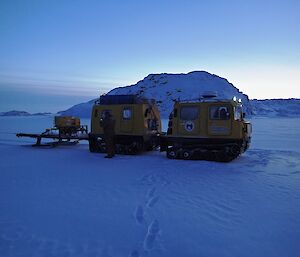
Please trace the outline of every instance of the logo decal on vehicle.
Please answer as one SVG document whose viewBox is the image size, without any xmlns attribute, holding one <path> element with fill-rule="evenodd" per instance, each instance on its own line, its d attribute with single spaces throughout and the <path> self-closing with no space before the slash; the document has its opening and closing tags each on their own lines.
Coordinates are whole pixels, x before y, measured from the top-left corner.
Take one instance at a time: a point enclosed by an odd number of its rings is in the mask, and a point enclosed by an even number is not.
<svg viewBox="0 0 300 257">
<path fill-rule="evenodd" d="M 184 125 L 185 130 L 189 132 L 193 131 L 194 127 L 194 125 L 193 121 L 186 121 Z"/>
</svg>

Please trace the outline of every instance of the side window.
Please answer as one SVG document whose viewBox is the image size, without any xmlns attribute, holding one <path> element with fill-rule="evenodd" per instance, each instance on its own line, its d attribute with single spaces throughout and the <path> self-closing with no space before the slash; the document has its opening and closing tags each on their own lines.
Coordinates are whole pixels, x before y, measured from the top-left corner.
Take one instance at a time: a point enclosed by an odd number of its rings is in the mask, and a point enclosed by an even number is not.
<svg viewBox="0 0 300 257">
<path fill-rule="evenodd" d="M 148 119 L 147 121 L 148 129 L 151 130 L 157 130 L 158 124 L 157 125 L 157 120 L 155 119 Z"/>
<path fill-rule="evenodd" d="M 129 108 L 124 108 L 123 111 L 123 119 L 126 120 L 130 120 L 132 117 L 132 110 Z"/>
<path fill-rule="evenodd" d="M 212 106 L 214 107 L 210 107 L 209 111 L 210 115 L 210 119 L 213 120 L 226 120 L 230 118 L 230 112 L 228 107 L 224 106 Z"/>
<path fill-rule="evenodd" d="M 234 119 L 237 120 L 242 120 L 242 112 L 243 114 L 241 106 L 237 106 L 236 108 L 235 106 Z"/>
<path fill-rule="evenodd" d="M 198 115 L 199 115 L 199 111 L 198 107 L 194 106 L 188 106 L 184 107 L 181 107 L 180 112 L 180 119 L 183 120 L 193 120 L 197 119 Z"/>
</svg>

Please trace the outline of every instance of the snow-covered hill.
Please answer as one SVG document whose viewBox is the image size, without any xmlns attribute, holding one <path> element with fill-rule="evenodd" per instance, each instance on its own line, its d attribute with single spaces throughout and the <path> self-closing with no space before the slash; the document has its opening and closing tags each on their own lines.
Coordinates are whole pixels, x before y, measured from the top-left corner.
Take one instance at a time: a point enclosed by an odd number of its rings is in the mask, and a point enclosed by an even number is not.
<svg viewBox="0 0 300 257">
<path fill-rule="evenodd" d="M 135 84 L 129 86 L 119 87 L 112 90 L 107 94 L 133 94 L 142 95 L 147 97 L 156 99 L 160 108 L 163 118 L 167 118 L 172 109 L 174 99 L 191 99 L 199 97 L 204 91 L 217 91 L 220 98 L 231 98 L 234 96 L 241 98 L 245 108 L 246 113 L 261 116 L 300 116 L 300 99 L 285 99 L 249 100 L 247 95 L 243 94 L 235 87 L 225 79 L 204 71 L 197 71 L 186 74 L 152 74 Z M 90 117 L 93 104 L 96 99 L 89 101 L 89 102 L 78 104 L 64 111 L 58 113 L 62 115 L 69 115 L 89 118 Z"/>
<path fill-rule="evenodd" d="M 94 99 L 87 102 L 83 103 L 82 103 L 75 105 L 68 109 L 67 110 L 58 112 L 58 114 L 63 115 L 71 116 L 75 116 L 85 118 L 89 118 L 91 115 L 92 107 L 97 99 Z"/>
<path fill-rule="evenodd" d="M 253 99 L 255 100 L 251 100 L 252 110 L 254 115 L 263 116 L 283 116 L 281 117 L 290 116 L 288 117 L 295 116 L 300 116 L 300 99 L 269 99 L 261 100 Z"/>
<path fill-rule="evenodd" d="M 184 100 L 199 98 L 205 91 L 216 91 L 219 98 L 231 99 L 234 96 L 241 99 L 246 108 L 245 111 L 249 114 L 253 113 L 249 101 L 248 96 L 241 92 L 225 79 L 204 71 L 195 71 L 185 74 L 150 74 L 142 80 L 133 85 L 123 87 L 119 87 L 112 90 L 107 94 L 113 95 L 118 94 L 124 95 L 125 94 L 134 94 L 144 96 L 148 98 L 152 98 L 156 100 L 160 108 L 163 117 L 168 117 L 168 116 L 172 109 L 174 101 L 179 99 Z M 89 117 L 94 100 L 84 103 L 76 105 L 67 110 L 59 113 L 63 115 L 74 115 L 84 117 Z"/>
<path fill-rule="evenodd" d="M 218 98 L 226 99 L 230 99 L 234 96 L 241 99 L 245 106 L 248 114 L 252 113 L 248 97 L 241 92 L 225 79 L 204 71 L 196 71 L 185 74 L 151 74 L 136 84 L 130 86 L 117 88 L 109 92 L 109 94 L 136 94 L 155 99 L 159 106 L 163 117 L 167 117 L 171 111 L 175 100 L 185 100 L 200 98 L 205 91 L 216 91 L 218 94 Z"/>
</svg>

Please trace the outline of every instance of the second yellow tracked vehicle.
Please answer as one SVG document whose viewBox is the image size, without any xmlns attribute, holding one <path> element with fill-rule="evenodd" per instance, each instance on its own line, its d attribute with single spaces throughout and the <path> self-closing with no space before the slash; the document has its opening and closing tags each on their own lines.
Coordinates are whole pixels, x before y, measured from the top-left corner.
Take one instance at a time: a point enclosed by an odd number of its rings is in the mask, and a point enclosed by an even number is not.
<svg viewBox="0 0 300 257">
<path fill-rule="evenodd" d="M 109 112 L 115 121 L 115 136 L 116 152 L 123 154 L 135 154 L 143 150 L 150 150 L 159 144 L 159 135 L 161 132 L 161 120 L 159 111 L 154 100 L 144 98 L 134 95 L 106 95 L 101 97 L 93 106 L 91 120 L 91 131 L 89 135 L 89 148 L 91 152 L 106 152 L 105 140 L 104 139 L 103 129 L 100 124 L 100 120 L 104 117 L 105 113 Z"/>
</svg>

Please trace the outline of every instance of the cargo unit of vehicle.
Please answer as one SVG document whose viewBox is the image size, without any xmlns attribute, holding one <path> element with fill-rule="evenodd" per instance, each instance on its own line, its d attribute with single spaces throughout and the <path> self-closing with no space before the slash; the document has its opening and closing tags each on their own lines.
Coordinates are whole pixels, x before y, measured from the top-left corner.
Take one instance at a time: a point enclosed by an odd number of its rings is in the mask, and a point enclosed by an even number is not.
<svg viewBox="0 0 300 257">
<path fill-rule="evenodd" d="M 25 137 L 36 138 L 36 143 L 32 146 L 48 146 L 53 147 L 63 145 L 74 145 L 78 143 L 82 140 L 88 140 L 88 129 L 87 125 L 81 125 L 80 118 L 71 116 L 54 116 L 54 127 L 46 129 L 44 132 L 38 134 L 34 133 L 17 133 L 16 136 L 19 137 Z M 50 142 L 42 143 L 42 139 L 51 139 L 54 141 Z"/>
<path fill-rule="evenodd" d="M 89 135 L 89 148 L 91 152 L 106 152 L 104 136 L 100 121 L 104 116 L 106 112 L 110 113 L 115 121 L 115 138 L 116 152 L 124 154 L 135 154 L 144 150 L 151 150 L 159 144 L 158 138 L 161 131 L 161 123 L 160 114 L 155 101 L 151 99 L 148 99 L 134 95 L 106 95 L 100 97 L 99 101 L 96 101 L 92 109 L 91 122 L 91 131 Z"/>
</svg>

